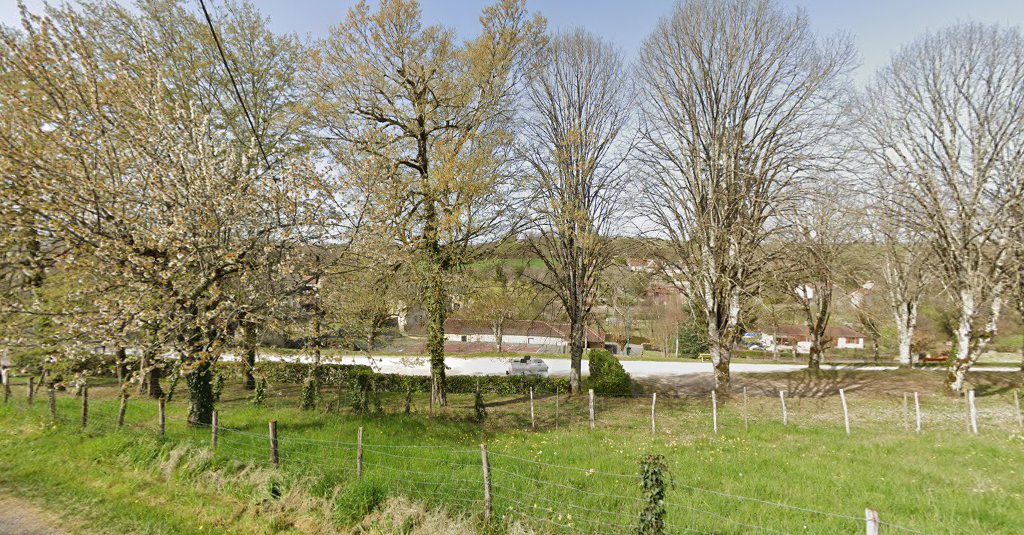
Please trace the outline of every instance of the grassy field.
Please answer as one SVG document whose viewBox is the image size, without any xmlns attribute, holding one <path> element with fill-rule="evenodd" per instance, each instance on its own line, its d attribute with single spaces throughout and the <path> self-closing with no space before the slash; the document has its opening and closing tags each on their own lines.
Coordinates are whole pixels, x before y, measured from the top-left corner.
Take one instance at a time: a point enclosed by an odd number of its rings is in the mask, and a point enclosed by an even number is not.
<svg viewBox="0 0 1024 535">
<path fill-rule="evenodd" d="M 638 460 L 647 453 L 665 454 L 674 483 L 666 498 L 669 533 L 861 533 L 865 507 L 880 510 L 883 533 L 1018 533 L 1024 522 L 1024 436 L 1018 426 L 1012 396 L 1022 376 L 978 377 L 979 435 L 966 432 L 964 400 L 945 395 L 934 373 L 907 370 L 875 389 L 878 374 L 737 376 L 737 384 L 749 384 L 747 401 L 739 394 L 718 406 L 718 434 L 714 432 L 710 400 L 702 394 L 657 399 L 656 433 L 651 432 L 651 398 L 596 398 L 596 430 L 589 430 L 586 398 L 536 393 L 532 428 L 528 396 L 487 397 L 487 420 L 475 423 L 472 395 L 452 395 L 450 406 L 432 412 L 425 397 L 417 396 L 408 415 L 399 396 L 383 395 L 383 412 L 359 415 L 344 407 L 348 392 L 325 389 L 320 411 L 297 410 L 298 385 L 276 385 L 264 407 L 253 407 L 237 384 L 228 384 L 219 406 L 221 425 L 217 450 L 210 447 L 210 430 L 185 427 L 183 398 L 169 404 L 166 436 L 158 436 L 155 402 L 132 397 L 124 429 L 116 430 L 117 388 L 109 382 L 90 388 L 89 426 L 79 430 L 80 398 L 58 395 L 59 422 L 51 422 L 44 393 L 28 408 L 23 385 L 15 385 L 12 399 L 0 409 L 0 489 L 59 513 L 69 530 L 87 533 L 349 532 L 362 533 L 496 533 L 631 532 L 641 511 Z M 494 492 L 494 520 L 484 525 L 480 443 L 488 446 Z M 267 421 L 278 421 L 281 468 L 269 464 Z M 847 436 L 834 386 L 838 378 L 846 387 L 853 433 Z M 904 410 L 903 391 L 921 391 L 922 434 L 915 433 L 913 405 Z M 364 427 L 363 478 L 355 478 L 357 428 Z M 778 385 L 787 384 L 788 425 L 782 425 Z"/>
</svg>

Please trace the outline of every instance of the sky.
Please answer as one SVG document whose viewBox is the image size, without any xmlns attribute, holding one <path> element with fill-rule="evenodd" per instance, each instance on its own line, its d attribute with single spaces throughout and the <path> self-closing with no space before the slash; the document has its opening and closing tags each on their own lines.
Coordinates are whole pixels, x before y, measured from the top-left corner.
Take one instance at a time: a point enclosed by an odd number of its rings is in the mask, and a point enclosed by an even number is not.
<svg viewBox="0 0 1024 535">
<path fill-rule="evenodd" d="M 790 9 L 801 8 L 806 11 L 815 31 L 824 35 L 846 32 L 853 36 L 861 57 L 860 66 L 854 73 L 855 81 L 864 82 L 875 69 L 887 63 L 892 53 L 926 31 L 940 29 L 962 20 L 1024 26 L 1024 0 L 779 0 Z M 675 0 L 527 0 L 529 8 L 544 15 L 552 29 L 584 28 L 613 42 L 631 58 L 662 16 L 673 7 Z M 275 31 L 295 33 L 315 38 L 326 34 L 329 27 L 343 19 L 348 8 L 355 4 L 355 0 L 252 0 L 269 17 Z M 470 37 L 477 31 L 480 9 L 494 0 L 421 0 L 425 22 L 453 27 L 461 36 Z M 0 24 L 17 25 L 19 20 L 16 0 L 0 0 Z M 43 0 L 25 0 L 31 11 L 39 8 Z M 208 5 L 217 3 L 222 0 L 208 0 Z"/>
</svg>

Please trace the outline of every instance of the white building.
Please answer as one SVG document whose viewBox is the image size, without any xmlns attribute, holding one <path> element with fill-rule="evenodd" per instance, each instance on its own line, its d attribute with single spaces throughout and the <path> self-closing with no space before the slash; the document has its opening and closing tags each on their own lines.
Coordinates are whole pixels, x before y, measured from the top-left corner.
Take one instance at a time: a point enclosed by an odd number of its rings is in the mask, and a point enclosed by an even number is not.
<svg viewBox="0 0 1024 535">
<path fill-rule="evenodd" d="M 569 323 L 557 323 L 535 320 L 506 320 L 502 326 L 502 343 L 505 349 L 510 350 L 535 351 L 542 347 L 549 349 L 567 349 L 569 344 Z M 447 342 L 456 343 L 482 343 L 497 344 L 497 337 L 493 327 L 488 321 L 451 318 L 445 321 L 445 337 Z M 588 328 L 586 334 L 587 347 L 603 348 L 604 334 L 594 329 Z M 515 348 L 509 346 L 522 346 Z"/>
</svg>

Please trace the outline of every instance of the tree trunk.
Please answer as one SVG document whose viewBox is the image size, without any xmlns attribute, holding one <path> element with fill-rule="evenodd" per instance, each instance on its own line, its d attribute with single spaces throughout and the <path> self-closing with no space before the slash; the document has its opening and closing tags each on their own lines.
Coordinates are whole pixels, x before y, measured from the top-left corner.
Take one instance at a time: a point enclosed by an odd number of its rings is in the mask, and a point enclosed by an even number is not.
<svg viewBox="0 0 1024 535">
<path fill-rule="evenodd" d="M 162 376 L 162 371 L 155 361 L 155 351 L 146 348 L 143 353 L 139 369 L 140 375 L 139 395 L 147 395 L 155 399 L 163 397 L 164 392 L 160 384 L 160 380 Z"/>
<path fill-rule="evenodd" d="M 190 403 L 188 414 L 188 425 L 193 426 L 202 426 L 211 424 L 214 407 L 214 399 L 212 385 L 212 374 L 211 370 L 212 364 L 207 360 L 203 359 L 191 366 L 191 370 L 185 376 L 189 391 Z"/>
<path fill-rule="evenodd" d="M 301 405 L 301 409 L 306 410 L 311 410 L 316 408 L 320 392 L 321 358 L 321 320 L 319 310 L 314 310 L 312 320 L 312 338 L 313 362 L 310 367 L 303 386 L 303 391 Z"/>
<path fill-rule="evenodd" d="M 115 351 L 115 370 L 119 386 L 123 385 L 127 375 L 126 358 L 126 349 L 122 346 L 118 346 Z"/>
<path fill-rule="evenodd" d="M 446 395 L 445 352 L 445 339 L 444 324 L 448 313 L 442 272 L 435 266 L 431 266 L 428 276 L 426 295 L 426 305 L 428 317 L 428 334 L 426 349 L 430 359 L 432 383 L 431 390 L 431 398 L 433 403 L 439 406 L 445 406 L 447 401 Z"/>
<path fill-rule="evenodd" d="M 582 357 L 586 344 L 584 321 L 577 317 L 570 317 L 570 373 L 569 377 L 570 383 L 570 394 L 579 394 L 581 391 L 581 381 Z"/>
<path fill-rule="evenodd" d="M 731 347 L 727 347 L 723 344 L 717 344 L 708 348 L 711 353 L 711 358 L 714 370 L 714 390 L 724 396 L 728 396 L 731 391 L 731 376 L 730 372 L 731 352 Z"/>
<path fill-rule="evenodd" d="M 496 349 L 498 353 L 501 353 L 503 349 L 503 322 L 499 321 L 494 323 L 494 330 L 496 345 Z"/>
<path fill-rule="evenodd" d="M 961 292 L 959 321 L 956 336 L 956 347 L 955 358 L 951 364 L 947 378 L 947 382 L 952 390 L 960 393 L 964 387 L 967 374 L 976 357 L 973 353 L 972 346 L 973 322 L 976 310 L 973 293 Z"/>
<path fill-rule="evenodd" d="M 243 326 L 243 342 L 244 346 L 243 361 L 243 388 L 246 390 L 254 390 L 256 385 L 254 371 L 256 363 L 256 359 L 258 340 L 255 327 L 249 325 Z"/>
</svg>

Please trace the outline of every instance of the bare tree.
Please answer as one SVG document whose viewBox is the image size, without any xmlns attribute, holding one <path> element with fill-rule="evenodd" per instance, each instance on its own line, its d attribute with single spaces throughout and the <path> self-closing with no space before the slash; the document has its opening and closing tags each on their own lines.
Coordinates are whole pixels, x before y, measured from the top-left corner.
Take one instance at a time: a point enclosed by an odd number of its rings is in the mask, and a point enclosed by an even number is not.
<svg viewBox="0 0 1024 535">
<path fill-rule="evenodd" d="M 843 291 L 843 286 L 852 276 L 850 251 L 858 240 L 858 225 L 851 213 L 841 205 L 850 198 L 833 185 L 825 190 L 810 195 L 805 203 L 794 214 L 785 234 L 785 252 L 780 257 L 775 272 L 796 301 L 807 328 L 810 345 L 808 368 L 819 369 L 825 351 L 833 342 L 826 334 L 833 311 L 835 293 Z"/>
<path fill-rule="evenodd" d="M 358 3 L 313 53 L 310 76 L 313 93 L 312 116 L 322 129 L 329 153 L 340 163 L 351 186 L 369 201 L 368 225 L 402 245 L 406 260 L 417 267 L 428 317 L 427 351 L 430 357 L 433 382 L 432 397 L 435 403 L 445 405 L 444 323 L 449 311 L 450 276 L 474 253 L 470 245 L 497 237 L 509 215 L 511 127 L 514 121 L 514 101 L 523 71 L 529 65 L 544 27 L 542 18 L 529 16 L 521 0 L 502 0 L 482 12 L 480 35 L 464 43 L 457 42 L 453 30 L 437 26 L 422 26 L 418 3 L 408 0 L 383 0 L 374 13 L 366 2 Z"/>
<path fill-rule="evenodd" d="M 613 261 L 613 251 L 608 236 L 621 208 L 620 202 L 625 182 L 621 168 L 628 151 L 620 136 L 630 120 L 630 97 L 632 89 L 621 55 L 613 46 L 581 30 L 555 36 L 539 57 L 539 67 L 529 80 L 527 94 L 531 108 L 524 137 L 523 153 L 532 171 L 534 231 L 528 238 L 529 247 L 544 263 L 547 273 L 537 281 L 559 297 L 570 324 L 570 386 L 573 393 L 579 393 L 582 355 L 586 344 L 586 329 L 594 302 L 594 294 L 600 273 Z"/>
<path fill-rule="evenodd" d="M 844 98 L 846 73 L 854 53 L 848 40 L 821 41 L 811 32 L 804 12 L 787 13 L 770 0 L 694 0 L 679 4 L 644 43 L 639 62 L 639 76 L 642 82 L 641 155 L 648 215 L 657 229 L 674 245 L 664 260 L 674 274 L 671 279 L 696 304 L 704 322 L 715 372 L 715 388 L 728 395 L 730 382 L 729 365 L 741 308 L 741 299 L 761 270 L 762 242 L 779 227 L 770 223 L 782 207 L 792 202 L 797 184 L 824 163 L 830 163 L 827 140 L 838 130 Z"/>
<path fill-rule="evenodd" d="M 995 332 L 1005 292 L 1008 288 L 1008 257 L 1016 222 L 1011 213 L 1024 192 L 1024 83 L 1024 38 L 1019 30 L 972 24 L 963 24 L 920 38 L 895 55 L 890 65 L 881 69 L 865 95 L 868 152 L 878 172 L 897 186 L 897 201 L 908 226 L 931 246 L 940 279 L 957 309 L 956 356 L 949 369 L 948 383 L 954 391 L 962 391 L 968 371 Z"/>
</svg>

